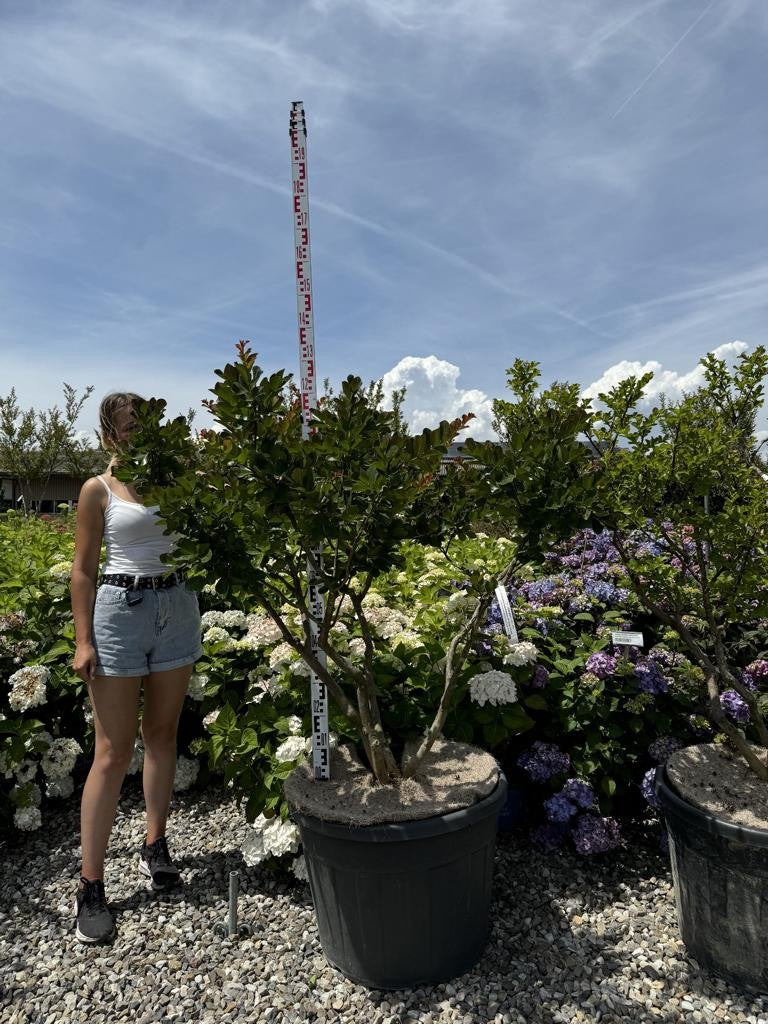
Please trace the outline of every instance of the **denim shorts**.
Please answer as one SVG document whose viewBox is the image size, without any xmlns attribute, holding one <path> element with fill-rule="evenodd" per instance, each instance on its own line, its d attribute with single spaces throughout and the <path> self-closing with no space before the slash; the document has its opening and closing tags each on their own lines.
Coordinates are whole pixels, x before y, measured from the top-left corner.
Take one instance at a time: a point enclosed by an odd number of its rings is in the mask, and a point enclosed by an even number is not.
<svg viewBox="0 0 768 1024">
<path fill-rule="evenodd" d="M 132 598 L 137 593 L 143 595 L 140 603 L 128 604 L 126 589 L 103 583 L 97 590 L 93 616 L 93 644 L 97 657 L 96 674 L 107 676 L 140 676 L 173 669 L 195 662 L 202 656 L 201 623 L 197 594 L 182 582 L 168 588 L 155 590 L 150 588 L 132 592 Z"/>
</svg>

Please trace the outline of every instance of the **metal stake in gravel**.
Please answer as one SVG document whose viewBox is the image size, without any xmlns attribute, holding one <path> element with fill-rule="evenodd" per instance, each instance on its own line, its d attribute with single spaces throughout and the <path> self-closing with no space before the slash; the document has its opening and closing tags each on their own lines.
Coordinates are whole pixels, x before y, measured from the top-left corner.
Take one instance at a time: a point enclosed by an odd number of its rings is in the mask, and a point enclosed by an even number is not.
<svg viewBox="0 0 768 1024">
<path fill-rule="evenodd" d="M 297 306 L 301 388 L 301 415 L 302 437 L 307 441 L 315 431 L 311 423 L 311 411 L 317 404 L 317 397 L 310 245 L 308 182 L 307 169 L 306 125 L 303 102 L 292 102 L 290 125 Z M 315 780 L 330 779 L 329 755 L 328 697 L 325 683 L 311 669 L 312 751 Z M 308 552 L 308 637 L 311 650 L 322 666 L 326 666 L 326 657 L 318 642 L 319 626 L 325 614 L 325 600 L 319 589 L 322 566 L 322 549 L 313 549 Z"/>
</svg>

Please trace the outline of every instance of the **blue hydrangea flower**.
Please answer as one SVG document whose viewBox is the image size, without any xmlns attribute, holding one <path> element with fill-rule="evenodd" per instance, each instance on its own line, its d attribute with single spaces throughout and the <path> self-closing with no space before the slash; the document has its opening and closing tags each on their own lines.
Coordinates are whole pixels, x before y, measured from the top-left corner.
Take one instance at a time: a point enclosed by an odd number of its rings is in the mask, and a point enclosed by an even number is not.
<svg viewBox="0 0 768 1024">
<path fill-rule="evenodd" d="M 549 677 L 549 672 L 544 665 L 536 665 L 531 682 L 531 686 L 538 689 L 545 687 Z"/>
<path fill-rule="evenodd" d="M 586 782 L 577 778 L 571 778 L 566 781 L 561 792 L 566 797 L 582 808 L 587 808 L 592 807 L 595 801 L 595 796 L 592 787 Z"/>
<path fill-rule="evenodd" d="M 566 772 L 571 766 L 570 757 L 553 744 L 548 744 L 541 741 L 535 741 L 530 749 L 519 756 L 517 763 L 529 776 L 533 781 L 542 782 L 561 772 Z"/>
<path fill-rule="evenodd" d="M 668 683 L 657 662 L 643 658 L 634 666 L 634 674 L 638 681 L 638 686 L 643 692 L 654 695 L 668 693 Z"/>
<path fill-rule="evenodd" d="M 577 807 L 564 794 L 560 793 L 553 796 L 544 802 L 545 813 L 548 819 L 553 822 L 566 822 L 577 813 Z"/>
<path fill-rule="evenodd" d="M 745 724 L 749 722 L 750 718 L 750 713 L 748 705 L 736 691 L 731 689 L 723 692 L 720 696 L 720 705 L 727 715 L 734 721 L 740 724 Z"/>
<path fill-rule="evenodd" d="M 651 807 L 658 810 L 662 807 L 654 789 L 654 781 L 657 769 L 651 767 L 644 775 L 640 786 L 643 797 Z"/>
<path fill-rule="evenodd" d="M 588 855 L 610 851 L 618 846 L 620 842 L 620 830 L 618 822 L 612 817 L 602 817 L 595 814 L 581 814 L 571 829 L 571 836 L 577 851 L 584 855 Z"/>
</svg>

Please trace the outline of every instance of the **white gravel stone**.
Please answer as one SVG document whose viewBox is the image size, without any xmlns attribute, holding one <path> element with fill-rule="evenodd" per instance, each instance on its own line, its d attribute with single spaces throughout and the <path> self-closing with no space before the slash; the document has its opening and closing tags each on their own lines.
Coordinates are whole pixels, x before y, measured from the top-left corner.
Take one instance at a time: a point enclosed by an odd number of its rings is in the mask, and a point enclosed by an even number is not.
<svg viewBox="0 0 768 1024">
<path fill-rule="evenodd" d="M 0 849 L 0 1020 L 9 1024 L 151 1024 L 156 1021 L 297 1024 L 377 1024 L 418 1021 L 422 1024 L 618 1024 L 622 1022 L 768 1024 L 768 998 L 742 993 L 700 971 L 687 957 L 678 935 L 668 861 L 654 850 L 637 844 L 612 856 L 589 862 L 571 853 L 540 855 L 518 836 L 499 837 L 492 928 L 487 950 L 474 971 L 443 984 L 400 992 L 374 992 L 346 980 L 326 962 L 319 945 L 309 891 L 290 876 L 245 866 L 239 850 L 250 828 L 225 789 L 174 793 L 167 832 L 169 845 L 184 878 L 184 889 L 164 895 L 154 894 L 137 873 L 136 861 L 146 825 L 139 779 L 127 777 L 110 843 L 105 882 L 119 932 L 112 946 L 86 947 L 74 940 L 72 907 L 79 866 L 79 785 L 72 797 L 47 809 L 45 830 L 12 836 Z M 240 871 L 240 922 L 250 925 L 253 933 L 230 940 L 213 932 L 225 922 L 229 871 Z"/>
</svg>

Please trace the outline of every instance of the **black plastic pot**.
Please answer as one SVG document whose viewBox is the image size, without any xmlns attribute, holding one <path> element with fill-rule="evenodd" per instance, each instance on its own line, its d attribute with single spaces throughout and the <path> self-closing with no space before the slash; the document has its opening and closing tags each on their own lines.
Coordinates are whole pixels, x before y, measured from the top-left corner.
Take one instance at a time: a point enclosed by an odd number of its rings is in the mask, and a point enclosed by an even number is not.
<svg viewBox="0 0 768 1024">
<path fill-rule="evenodd" d="M 661 803 L 669 833 L 672 870 L 680 932 L 687 949 L 704 968 L 737 985 L 764 992 L 768 990 L 768 830 L 739 826 L 703 811 L 683 799 L 670 787 L 664 768 L 658 768 L 655 777 L 655 791 Z"/>
<path fill-rule="evenodd" d="M 292 816 L 299 826 L 316 913 L 321 944 L 328 960 L 350 979 L 373 989 L 400 989 L 447 980 L 466 972 L 478 961 L 487 943 L 497 816 L 506 798 L 507 784 L 502 775 L 494 792 L 470 808 L 426 819 L 381 825 L 353 827 L 294 812 Z"/>
</svg>

